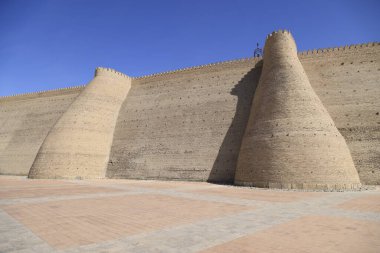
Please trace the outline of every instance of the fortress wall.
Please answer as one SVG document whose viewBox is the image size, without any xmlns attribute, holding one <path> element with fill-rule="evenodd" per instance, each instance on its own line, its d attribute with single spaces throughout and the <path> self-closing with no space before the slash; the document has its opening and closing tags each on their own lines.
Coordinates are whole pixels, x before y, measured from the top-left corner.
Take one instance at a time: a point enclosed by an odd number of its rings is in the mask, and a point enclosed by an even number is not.
<svg viewBox="0 0 380 253">
<path fill-rule="evenodd" d="M 205 180 L 223 182 L 232 182 L 242 137 L 248 117 L 252 97 L 260 75 L 261 67 L 255 68 L 256 60 L 248 59 L 207 66 L 202 66 L 183 71 L 170 72 L 134 79 L 132 89 L 122 107 L 114 135 L 114 140 L 107 172 L 108 177 L 121 178 L 187 179 L 194 180 Z M 356 48 L 340 48 L 326 52 L 316 50 L 298 54 L 313 87 L 344 137 L 351 151 L 356 166 L 364 183 L 379 183 L 379 148 L 378 121 L 376 115 L 377 102 L 373 101 L 380 91 L 378 69 L 379 45 L 370 45 Z M 342 75 L 335 78 L 329 71 L 337 73 L 342 67 L 340 60 L 350 62 L 349 58 L 356 58 L 353 54 L 362 56 L 363 60 L 358 63 L 373 74 L 368 75 L 363 71 L 352 71 L 351 76 Z M 369 124 L 371 129 L 357 129 L 355 134 L 359 137 L 355 140 L 349 134 L 355 130 L 345 130 L 346 124 Z M 363 87 L 363 92 L 371 87 L 372 95 L 363 95 L 353 89 L 347 88 L 348 84 Z M 331 96 L 338 85 L 342 89 L 339 98 Z M 347 110 L 352 116 L 354 112 L 362 112 L 360 117 L 346 118 Z M 343 111 L 338 101 L 342 101 L 346 104 Z M 365 139 L 369 140 L 364 148 L 362 146 Z M 364 118 L 363 114 L 368 114 L 368 118 Z"/>
<path fill-rule="evenodd" d="M 345 138 L 353 158 L 356 169 L 358 170 L 361 181 L 365 184 L 380 184 L 380 81 L 380 47 L 379 43 L 371 43 L 361 45 L 348 47 L 322 52 L 300 56 L 303 65 L 314 89 L 332 117 L 338 129 Z"/>
<path fill-rule="evenodd" d="M 107 176 L 113 178 L 138 178 L 204 180 L 223 182 L 232 182 L 234 177 L 236 162 L 255 86 L 258 80 L 260 67 L 251 71 L 259 59 L 243 59 L 243 60 L 224 63 L 159 75 L 135 79 L 128 97 L 122 106 L 115 131 L 110 160 L 108 165 Z"/>
<path fill-rule="evenodd" d="M 83 87 L 73 87 L 64 89 L 13 96 L 0 98 L 0 174 L 27 175 L 39 149 L 48 132 L 58 119 L 79 94 Z"/>
<path fill-rule="evenodd" d="M 109 177 L 173 179 L 208 180 L 232 182 L 241 140 L 248 117 L 253 94 L 262 68 L 253 68 L 258 60 L 244 59 L 241 60 L 209 65 L 133 79 L 133 84 L 127 100 L 123 104 L 117 122 L 107 173 Z M 316 50 L 305 52 L 298 55 L 312 86 L 333 119 L 338 129 L 345 138 L 362 181 L 366 184 L 380 184 L 380 149 L 379 113 L 380 81 L 379 66 L 380 48 L 379 44 L 366 44 L 362 46 Z M 83 88 L 75 88 L 0 98 L 0 173 L 9 174 L 27 174 L 39 148 L 50 129 Z"/>
<path fill-rule="evenodd" d="M 111 69 L 97 68 L 94 79 L 89 83 L 51 129 L 40 148 L 29 173 L 29 178 L 104 178 L 115 125 L 120 107 L 126 96 L 131 86 L 131 78 L 121 73 Z"/>
</svg>

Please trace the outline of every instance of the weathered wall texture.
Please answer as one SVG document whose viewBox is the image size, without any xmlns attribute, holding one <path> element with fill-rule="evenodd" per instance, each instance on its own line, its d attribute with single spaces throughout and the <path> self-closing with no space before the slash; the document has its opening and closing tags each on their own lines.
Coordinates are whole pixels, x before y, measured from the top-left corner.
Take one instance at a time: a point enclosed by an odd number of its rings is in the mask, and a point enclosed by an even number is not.
<svg viewBox="0 0 380 253">
<path fill-rule="evenodd" d="M 88 140 L 95 147 L 93 153 L 101 153 L 99 163 L 108 162 L 107 176 L 115 178 L 139 178 L 201 180 L 224 182 L 233 182 L 240 146 L 250 111 L 251 104 L 260 75 L 261 65 L 258 59 L 243 59 L 132 79 L 132 87 L 120 110 L 117 120 L 109 161 L 107 152 L 100 151 L 95 139 Z M 345 138 L 350 150 L 361 180 L 365 184 L 380 184 L 380 103 L 378 97 L 380 97 L 380 47 L 378 43 L 359 46 L 306 52 L 298 55 L 314 90 L 333 119 L 336 126 Z M 69 95 L 63 92 L 58 96 L 50 96 L 48 91 L 43 96 L 51 100 L 50 106 L 45 106 L 44 98 L 27 99 L 28 96 L 17 96 L 16 101 L 0 97 L 0 173 L 26 173 L 47 133 L 73 100 L 77 93 Z M 99 109 L 98 102 L 89 104 L 88 112 L 93 113 Z M 60 172 L 72 167 L 70 160 L 65 164 L 59 165 Z M 85 177 L 87 172 L 74 173 L 75 169 L 68 169 L 76 175 Z M 105 85 L 103 91 L 108 97 L 108 92 L 114 92 Z M 100 167 L 95 166 L 97 171 L 93 176 L 101 176 Z M 81 133 L 74 120 L 69 123 Z M 90 160 L 83 169 L 94 167 Z M 95 117 L 88 122 L 99 122 L 100 118 Z M 65 98 L 67 102 L 53 100 L 60 97 Z M 28 156 L 27 162 L 22 161 L 24 155 Z M 70 139 L 78 139 L 75 135 L 69 135 Z M 73 148 L 63 144 L 64 149 Z M 39 128 L 42 132 L 34 136 Z M 108 120 L 109 113 L 103 113 Z M 35 149 L 27 149 L 30 144 Z M 20 159 L 13 159 L 18 154 Z"/>
<path fill-rule="evenodd" d="M 370 43 L 361 45 L 321 51 L 307 54 L 306 52 L 299 56 L 315 91 L 332 117 L 338 129 L 345 138 L 351 152 L 355 166 L 363 183 L 368 184 L 380 184 L 380 80 L 380 47 L 379 43 Z"/>
<path fill-rule="evenodd" d="M 40 149 L 29 173 L 29 178 L 104 178 L 115 125 L 120 107 L 126 96 L 131 86 L 131 80 L 128 76 L 110 69 L 97 68 L 95 78 L 89 83 L 52 128 L 49 132 Z"/>
<path fill-rule="evenodd" d="M 252 70 L 257 60 L 244 60 L 207 66 L 200 68 L 163 75 L 143 78 L 134 80 L 131 90 L 121 109 L 117 124 L 107 173 L 107 177 L 120 178 L 142 178 L 204 180 L 223 182 L 233 182 L 234 175 L 238 153 L 242 137 L 248 117 L 253 94 L 259 76 L 260 68 Z"/>
<path fill-rule="evenodd" d="M 117 178 L 142 178 L 204 180 L 223 182 L 233 182 L 242 136 L 248 119 L 251 103 L 261 70 L 260 64 L 256 67 L 257 59 L 248 59 L 172 72 L 135 79 L 130 93 L 121 110 L 114 136 L 114 140 L 107 172 L 107 176 Z M 312 85 L 349 145 L 356 167 L 359 171 L 362 182 L 366 184 L 380 184 L 380 152 L 379 123 L 380 116 L 376 114 L 380 107 L 376 97 L 380 97 L 379 78 L 380 47 L 377 42 L 358 46 L 306 52 L 298 54 Z M 345 131 L 347 123 L 352 125 L 364 125 L 365 129 L 357 128 Z M 357 115 L 348 123 L 346 114 Z M 346 135 L 355 131 L 356 140 Z M 366 146 L 354 145 L 359 142 Z M 346 62 L 345 68 L 340 62 Z M 356 56 L 356 61 L 351 62 Z"/>
<path fill-rule="evenodd" d="M 0 174 L 27 175 L 39 149 L 48 132 L 77 96 L 83 87 L 70 88 L 52 91 L 14 96 L 6 97 L 0 99 Z"/>
<path fill-rule="evenodd" d="M 311 86 L 307 76 L 298 58 L 296 45 L 292 36 L 288 31 L 279 31 L 269 35 L 265 44 L 264 64 L 259 84 L 256 90 L 250 115 L 242 143 L 235 175 L 235 184 L 261 187 L 280 188 L 313 189 L 319 188 L 336 189 L 356 188 L 360 186 L 359 176 L 355 168 L 348 148 L 343 137 L 339 132 L 329 114 Z"/>
</svg>

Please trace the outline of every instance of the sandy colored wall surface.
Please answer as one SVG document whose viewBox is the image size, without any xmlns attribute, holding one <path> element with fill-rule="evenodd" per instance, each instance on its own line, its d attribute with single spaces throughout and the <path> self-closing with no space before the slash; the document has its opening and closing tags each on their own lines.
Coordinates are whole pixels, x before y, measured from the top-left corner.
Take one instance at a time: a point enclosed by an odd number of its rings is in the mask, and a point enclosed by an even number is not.
<svg viewBox="0 0 380 253">
<path fill-rule="evenodd" d="M 197 69 L 164 74 L 135 80 L 129 96 L 122 106 L 114 136 L 114 140 L 107 172 L 108 177 L 137 178 L 175 179 L 205 180 L 225 182 L 233 181 L 243 131 L 247 121 L 251 102 L 261 69 L 254 67 L 253 59 L 232 63 L 206 67 Z M 345 138 L 363 183 L 372 184 L 380 184 L 380 148 L 379 127 L 380 117 L 376 114 L 380 107 L 376 97 L 380 97 L 380 74 L 379 69 L 380 45 L 367 44 L 362 47 L 355 48 L 340 48 L 330 52 L 311 52 L 299 55 L 312 86 L 333 119 L 338 129 Z M 347 123 L 351 125 L 351 132 L 347 127 Z M 344 61 L 345 65 L 340 64 Z"/>
<path fill-rule="evenodd" d="M 235 184 L 259 187 L 297 189 L 349 189 L 361 187 L 360 180 L 346 143 L 329 114 L 313 89 L 298 57 L 295 41 L 289 31 L 281 31 L 274 32 L 267 37 L 264 50 L 265 52 L 260 80 L 256 90 L 248 122 L 241 147 L 235 175 Z"/>
<path fill-rule="evenodd" d="M 27 175 L 32 164 L 41 145 L 47 134 L 51 128 L 77 96 L 83 87 L 79 87 L 31 94 L 0 98 L 0 174 Z"/>
<path fill-rule="evenodd" d="M 380 44 L 368 44 L 361 47 L 353 48 L 346 48 L 339 51 L 321 52 L 317 54 L 299 56 L 314 89 L 332 117 L 338 129 L 345 138 L 350 150 L 356 168 L 362 181 L 366 184 L 380 184 L 380 82 Z"/>
<path fill-rule="evenodd" d="M 126 96 L 131 86 L 131 78 L 121 73 L 111 69 L 97 68 L 94 79 L 87 85 L 74 101 L 62 115 L 54 126 L 52 127 L 40 148 L 29 173 L 29 178 L 104 178 L 110 151 L 115 126 L 120 107 Z"/>
<path fill-rule="evenodd" d="M 194 68 L 187 70 L 133 79 L 131 89 L 120 110 L 117 121 L 106 176 L 117 178 L 144 178 L 167 179 L 203 180 L 226 182 L 233 182 L 242 137 L 248 119 L 251 103 L 260 74 L 261 68 L 255 66 L 257 60 L 249 59 Z M 300 60 L 315 91 L 333 119 L 337 128 L 345 138 L 362 182 L 366 184 L 380 184 L 380 118 L 379 114 L 380 80 L 380 46 L 371 44 L 356 48 L 343 48 L 298 54 Z M 35 156 L 47 133 L 78 94 L 61 90 L 58 95 L 49 95 L 52 91 L 41 93 L 43 97 L 28 98 L 31 95 L 22 95 L 10 98 L 0 98 L 0 173 L 19 174 L 26 174 Z"/>
<path fill-rule="evenodd" d="M 222 64 L 159 76 L 143 78 L 133 81 L 132 88 L 121 109 L 115 132 L 112 150 L 107 172 L 107 176 L 117 178 L 142 178 L 204 180 L 229 182 L 233 181 L 238 151 L 246 123 L 255 84 L 259 78 L 258 69 L 251 71 L 257 61 L 251 59 Z"/>
</svg>

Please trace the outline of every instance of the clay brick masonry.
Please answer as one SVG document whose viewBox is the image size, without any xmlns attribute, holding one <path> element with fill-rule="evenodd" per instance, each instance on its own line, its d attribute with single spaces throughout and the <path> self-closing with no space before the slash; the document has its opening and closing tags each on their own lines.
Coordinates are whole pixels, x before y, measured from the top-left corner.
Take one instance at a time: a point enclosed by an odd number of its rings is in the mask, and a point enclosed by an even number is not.
<svg viewBox="0 0 380 253">
<path fill-rule="evenodd" d="M 245 184 L 264 187 L 295 188 L 334 188 L 338 189 L 355 188 L 363 184 L 380 184 L 380 85 L 380 43 L 372 43 L 296 53 L 296 47 L 290 32 L 280 31 L 271 34 L 267 39 L 264 58 L 250 58 L 212 64 L 136 78 L 132 78 L 114 70 L 99 68 L 94 78 L 88 85 L 58 90 L 12 96 L 0 98 L 0 174 L 25 175 L 35 178 L 122 178 L 202 181 Z"/>
</svg>

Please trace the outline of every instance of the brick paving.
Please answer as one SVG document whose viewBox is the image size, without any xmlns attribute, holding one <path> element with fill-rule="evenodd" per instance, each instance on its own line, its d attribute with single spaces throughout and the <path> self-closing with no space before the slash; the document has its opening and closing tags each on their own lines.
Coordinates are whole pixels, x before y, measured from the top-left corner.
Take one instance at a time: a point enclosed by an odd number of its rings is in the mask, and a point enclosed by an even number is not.
<svg viewBox="0 0 380 253">
<path fill-rule="evenodd" d="M 380 252 L 380 188 L 358 192 L 299 192 L 236 187 L 196 182 L 170 182 L 127 180 L 29 180 L 23 177 L 0 176 L 0 252 L 180 252 L 371 252 Z"/>
<path fill-rule="evenodd" d="M 61 185 L 57 186 L 49 185 L 49 187 L 20 187 L 20 189 L 15 188 L 11 189 L 1 190 L 0 188 L 0 199 L 28 198 L 33 198 L 53 196 L 71 195 L 80 194 L 92 193 L 111 192 L 115 192 L 118 190 L 98 187 L 92 187 L 90 186 L 86 187 L 78 185 Z"/>
<path fill-rule="evenodd" d="M 206 253 L 249 252 L 287 252 L 291 253 L 300 252 L 313 252 L 317 253 L 322 252 L 378 252 L 380 248 L 380 242 L 379 238 L 380 232 L 380 222 L 361 221 L 338 217 L 310 216 L 305 216 L 260 232 L 246 236 L 237 239 L 211 248 L 202 252 Z"/>
<path fill-rule="evenodd" d="M 260 191 L 253 191 L 249 188 L 235 187 L 230 187 L 216 188 L 210 189 L 194 190 L 200 194 L 208 194 L 220 196 L 231 197 L 240 199 L 259 200 L 263 201 L 284 202 L 290 202 L 310 197 L 319 196 L 321 195 L 321 193 L 315 192 L 294 192 L 287 191 L 281 192 L 264 189 Z"/>
<path fill-rule="evenodd" d="M 349 210 L 361 211 L 374 212 L 379 212 L 380 214 L 380 195 L 374 195 L 370 196 L 367 196 L 356 198 L 341 204 L 338 206 L 341 208 Z"/>
</svg>

